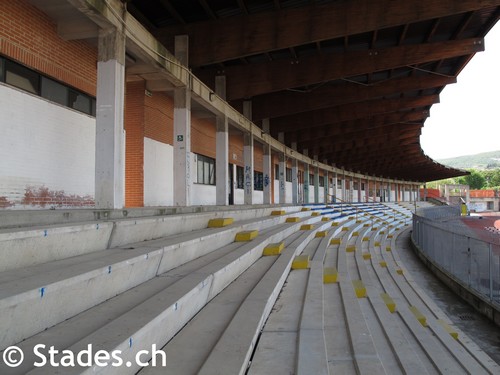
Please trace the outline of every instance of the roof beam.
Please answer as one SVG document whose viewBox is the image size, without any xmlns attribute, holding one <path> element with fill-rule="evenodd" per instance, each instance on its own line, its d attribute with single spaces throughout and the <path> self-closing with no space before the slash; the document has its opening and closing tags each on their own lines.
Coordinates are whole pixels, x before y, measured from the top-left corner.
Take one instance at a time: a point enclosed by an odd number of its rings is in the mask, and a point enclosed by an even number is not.
<svg viewBox="0 0 500 375">
<path fill-rule="evenodd" d="M 310 92 L 306 92 L 288 91 L 257 96 L 252 99 L 252 120 L 257 121 L 267 118 L 272 118 L 300 113 L 339 105 L 353 103 L 401 93 L 445 86 L 452 83 L 456 83 L 456 78 L 429 74 L 425 76 L 414 76 L 394 79 L 377 83 L 367 86 L 359 85 L 349 82 L 345 82 L 334 86 L 322 87 Z M 242 109 L 242 102 L 232 104 L 237 109 Z"/>
<path fill-rule="evenodd" d="M 302 149 L 311 149 L 314 147 L 332 147 L 332 149 L 341 149 L 345 143 L 346 144 L 361 146 L 378 142 L 382 140 L 385 142 L 390 142 L 393 138 L 398 140 L 409 135 L 413 136 L 420 135 L 421 124 L 392 124 L 370 131 L 362 130 L 358 130 L 331 138 L 320 137 L 297 141 L 298 147 Z"/>
<path fill-rule="evenodd" d="M 431 95 L 414 98 L 408 98 L 384 100 L 375 100 L 318 110 L 316 111 L 306 112 L 292 116 L 276 118 L 270 121 L 271 129 L 273 132 L 278 132 L 297 131 L 303 129 L 308 129 L 315 126 L 324 125 L 369 117 L 374 115 L 401 111 L 407 109 L 415 109 L 429 106 L 440 101 L 438 95 Z"/>
<path fill-rule="evenodd" d="M 195 67 L 212 64 L 268 51 L 284 49 L 310 43 L 373 31 L 375 30 L 459 14 L 500 5 L 500 0 L 440 0 L 401 1 L 397 2 L 389 0 L 356 0 L 337 2 L 321 5 L 311 5 L 249 15 L 244 1 L 238 0 L 239 5 L 245 14 L 244 16 L 207 21 L 185 25 L 166 27 L 155 35 L 170 48 L 174 35 L 185 34 L 190 35 L 190 63 Z"/>
<path fill-rule="evenodd" d="M 350 51 L 340 54 L 323 54 L 319 56 L 304 57 L 298 63 L 288 60 L 277 60 L 244 66 L 230 66 L 225 69 L 227 96 L 228 100 L 250 98 L 257 95 L 310 85 L 363 74 L 435 61 L 459 56 L 470 55 L 484 50 L 484 43 L 482 38 L 472 38 L 470 39 L 440 42 L 416 45 L 405 45 L 384 49 L 357 51 Z M 214 82 L 215 74 L 221 74 L 217 69 L 206 69 L 195 72 L 206 83 Z"/>
<path fill-rule="evenodd" d="M 348 121 L 311 128 L 295 132 L 286 132 L 285 139 L 291 142 L 307 141 L 320 138 L 337 139 L 337 137 L 349 136 L 355 132 L 369 132 L 380 128 L 385 129 L 389 126 L 397 124 L 409 125 L 417 123 L 420 127 L 427 116 L 428 118 L 428 112 L 422 111 L 413 111 L 415 112 L 397 113 L 385 114 L 352 121 Z"/>
</svg>

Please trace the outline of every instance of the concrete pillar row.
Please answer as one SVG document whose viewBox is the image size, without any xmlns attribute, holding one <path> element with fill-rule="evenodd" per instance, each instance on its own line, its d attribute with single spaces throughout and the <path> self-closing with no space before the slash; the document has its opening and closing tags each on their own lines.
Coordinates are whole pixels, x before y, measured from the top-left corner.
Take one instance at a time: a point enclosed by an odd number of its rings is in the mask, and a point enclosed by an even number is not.
<svg viewBox="0 0 500 375">
<path fill-rule="evenodd" d="M 279 162 L 278 166 L 279 172 L 279 203 L 282 204 L 286 203 L 286 158 L 285 153 L 280 153 L 279 156 Z"/>
<path fill-rule="evenodd" d="M 95 160 L 95 207 L 105 209 L 116 209 L 123 208 L 125 203 L 125 149 L 124 120 L 124 96 L 125 74 L 125 34 L 117 29 L 102 29 L 99 32 L 98 45 L 97 82 Z"/>
<path fill-rule="evenodd" d="M 314 203 L 316 204 L 320 203 L 319 200 L 319 168 L 320 167 L 316 166 L 314 168 Z M 313 159 L 317 160 L 317 156 Z"/>
<path fill-rule="evenodd" d="M 216 205 L 229 205 L 229 183 L 233 183 L 229 181 L 229 148 L 228 125 L 228 121 L 227 116 L 217 116 L 216 119 Z M 226 76 L 216 76 L 215 81 L 215 91 L 218 96 L 225 100 L 226 98 Z"/>
<path fill-rule="evenodd" d="M 324 203 L 327 204 L 329 203 L 329 173 L 326 169 L 324 172 Z"/>
<path fill-rule="evenodd" d="M 271 195 L 272 189 L 271 191 L 272 177 L 271 179 L 272 173 L 272 154 L 271 147 L 268 143 L 263 146 L 263 204 L 271 204 L 272 200 L 271 199 Z"/>
<path fill-rule="evenodd" d="M 299 200 L 299 177 L 298 160 L 296 159 L 292 159 L 292 202 L 295 206 L 296 205 L 300 203 Z M 297 144 L 296 142 L 292 142 L 291 147 L 294 151 L 295 153 L 297 150 Z"/>
<path fill-rule="evenodd" d="M 346 197 L 346 184 L 345 171 L 343 171 L 342 184 L 342 195 L 341 200 L 345 202 L 347 200 Z"/>
<path fill-rule="evenodd" d="M 190 206 L 192 203 L 191 150 L 191 91 L 189 87 L 176 87 L 174 90 L 174 204 L 177 206 Z M 175 36 L 175 56 L 184 66 L 188 66 L 188 35 Z"/>
<path fill-rule="evenodd" d="M 309 198 L 310 180 L 310 173 L 309 164 L 305 162 L 304 163 L 304 182 L 303 191 L 304 199 L 304 203 L 308 204 L 310 200 Z M 303 149 L 303 154 L 308 157 L 308 149 Z"/>
<path fill-rule="evenodd" d="M 253 137 L 251 133 L 245 133 L 244 136 L 244 180 L 244 203 L 247 205 L 253 205 L 254 176 L 254 141 Z M 243 101 L 243 115 L 252 121 L 252 101 Z"/>
</svg>

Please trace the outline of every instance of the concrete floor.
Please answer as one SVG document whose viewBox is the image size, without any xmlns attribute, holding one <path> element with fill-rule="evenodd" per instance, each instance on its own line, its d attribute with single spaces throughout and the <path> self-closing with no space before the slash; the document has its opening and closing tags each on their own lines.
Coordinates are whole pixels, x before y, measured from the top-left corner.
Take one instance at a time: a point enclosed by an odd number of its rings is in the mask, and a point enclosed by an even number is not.
<svg viewBox="0 0 500 375">
<path fill-rule="evenodd" d="M 500 364 L 500 327 L 498 327 L 480 314 L 469 305 L 464 302 L 426 268 L 410 247 L 410 231 L 406 231 L 397 239 L 397 247 L 401 259 L 410 273 L 418 284 L 449 317 L 454 324 L 462 330 L 497 363 Z"/>
</svg>

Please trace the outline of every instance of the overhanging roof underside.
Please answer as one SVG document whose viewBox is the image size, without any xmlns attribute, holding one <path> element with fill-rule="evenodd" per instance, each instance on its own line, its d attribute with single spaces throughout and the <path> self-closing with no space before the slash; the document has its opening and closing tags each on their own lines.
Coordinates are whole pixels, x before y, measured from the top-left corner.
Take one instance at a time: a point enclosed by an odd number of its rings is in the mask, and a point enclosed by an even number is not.
<svg viewBox="0 0 500 375">
<path fill-rule="evenodd" d="M 161 0 L 157 1 L 127 0 L 127 9 L 169 50 L 174 51 L 174 36 L 189 34 L 189 66 L 206 84 L 214 88 L 216 75 L 226 75 L 226 97 L 230 104 L 241 111 L 245 100 L 252 101 L 252 121 L 261 126 L 268 121 L 271 134 L 297 150 L 328 164 L 371 175 L 416 181 L 428 181 L 461 175 L 465 172 L 439 165 L 423 153 L 419 138 L 431 106 L 439 101 L 439 94 L 446 85 L 456 82 L 456 77 L 475 53 L 484 50 L 484 37 L 497 21 L 500 14 L 500 0 L 479 1 L 475 0 L 412 0 L 408 1 L 368 0 L 273 0 Z"/>
</svg>

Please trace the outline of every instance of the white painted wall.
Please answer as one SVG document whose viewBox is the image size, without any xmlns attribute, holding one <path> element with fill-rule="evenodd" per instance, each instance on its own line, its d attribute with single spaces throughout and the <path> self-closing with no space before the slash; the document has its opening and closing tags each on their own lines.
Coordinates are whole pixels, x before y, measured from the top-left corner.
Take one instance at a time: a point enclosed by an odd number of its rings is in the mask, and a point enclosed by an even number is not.
<svg viewBox="0 0 500 375">
<path fill-rule="evenodd" d="M 292 195 L 292 182 L 285 182 L 285 187 L 286 191 L 285 196 L 285 203 L 292 203 L 293 196 Z M 280 190 L 279 180 L 275 180 L 273 181 L 274 187 L 274 194 L 273 192 L 274 200 L 275 204 L 284 203 L 279 201 L 279 188 Z"/>
<path fill-rule="evenodd" d="M 235 205 L 240 204 L 244 204 L 244 189 L 239 189 L 235 188 L 234 193 L 234 203 Z"/>
<path fill-rule="evenodd" d="M 253 204 L 263 204 L 263 191 L 258 191 L 254 190 L 253 193 Z"/>
<path fill-rule="evenodd" d="M 314 184 L 310 184 L 309 187 L 309 203 L 315 203 L 314 188 Z"/>
<path fill-rule="evenodd" d="M 337 188 L 336 191 L 336 198 L 339 199 L 344 199 L 344 197 L 342 195 L 342 190 L 341 188 Z"/>
<path fill-rule="evenodd" d="M 293 187 L 291 186 L 293 185 L 292 182 L 286 182 L 286 197 L 285 199 L 286 203 L 292 203 L 293 196 L 292 191 Z"/>
<path fill-rule="evenodd" d="M 317 203 L 324 203 L 325 201 L 325 188 L 324 186 L 320 186 L 319 188 L 319 192 L 318 196 L 319 198 L 319 202 Z"/>
<path fill-rule="evenodd" d="M 362 190 L 361 191 L 361 202 L 366 202 L 366 191 Z"/>
<path fill-rule="evenodd" d="M 55 191 L 64 190 L 66 195 L 94 196 L 95 166 L 95 118 L 50 102 L 44 99 L 4 85 L 0 84 L 0 197 L 3 196 L 19 205 L 24 195 L 25 189 L 29 185 L 37 187 L 43 186 Z"/>
<path fill-rule="evenodd" d="M 169 206 L 173 205 L 173 146 L 148 138 L 144 138 L 144 206 Z"/>
<path fill-rule="evenodd" d="M 193 184 L 193 188 L 192 205 L 216 205 L 216 185 L 212 185 L 198 184 Z"/>
</svg>

